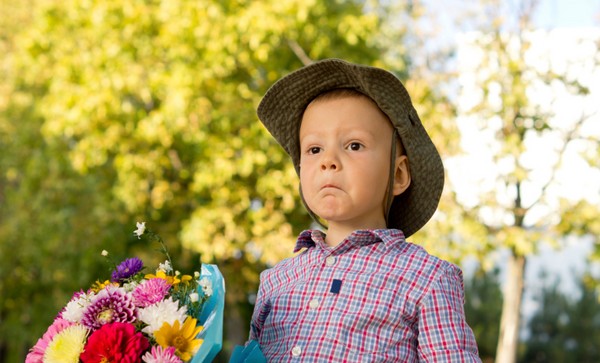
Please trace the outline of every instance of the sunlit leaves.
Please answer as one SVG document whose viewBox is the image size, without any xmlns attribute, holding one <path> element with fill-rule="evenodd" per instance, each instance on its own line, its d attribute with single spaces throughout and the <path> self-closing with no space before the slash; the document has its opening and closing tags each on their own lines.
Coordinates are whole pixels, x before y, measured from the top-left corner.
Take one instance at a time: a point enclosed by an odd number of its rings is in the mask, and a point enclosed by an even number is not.
<svg viewBox="0 0 600 363">
<path fill-rule="evenodd" d="M 381 55 L 382 49 L 374 47 L 380 19 L 364 9 L 362 2 L 301 1 L 297 0 L 262 1 L 32 0 L 30 8 L 10 5 L 10 9 L 21 9 L 14 21 L 3 19 L 0 49 L 3 53 L 0 89 L 0 140 L 3 152 L 0 158 L 0 202 L 8 204 L 12 214 L 3 209 L 1 231 L 3 253 L 20 245 L 21 253 L 3 264 L 5 275 L 19 271 L 19 278 L 30 282 L 32 291 L 19 292 L 15 285 L 1 287 L 3 298 L 14 305 L 2 307 L 1 315 L 19 305 L 39 288 L 46 290 L 50 285 L 58 300 L 76 287 L 62 284 L 74 270 L 80 280 L 97 271 L 91 268 L 82 273 L 83 265 L 95 267 L 94 256 L 104 248 L 117 255 L 131 253 L 134 247 L 117 239 L 136 219 L 144 219 L 170 243 L 185 264 L 192 251 L 200 253 L 203 262 L 218 261 L 230 275 L 225 278 L 237 293 L 228 295 L 238 302 L 255 289 L 260 269 L 292 254 L 294 236 L 311 222 L 299 202 L 297 177 L 288 158 L 258 121 L 254 111 L 265 90 L 278 78 L 312 58 L 339 57 L 370 64 Z M 51 306 L 40 307 L 30 298 L 32 310 L 51 317 L 55 312 Z M 152 247 L 136 248 L 136 254 L 148 257 Z M 68 262 L 60 266 L 51 265 L 55 257 Z M 25 270 L 21 265 L 42 266 Z M 15 312 L 10 319 L 23 319 Z M 35 276 L 45 279 L 35 285 Z"/>
</svg>

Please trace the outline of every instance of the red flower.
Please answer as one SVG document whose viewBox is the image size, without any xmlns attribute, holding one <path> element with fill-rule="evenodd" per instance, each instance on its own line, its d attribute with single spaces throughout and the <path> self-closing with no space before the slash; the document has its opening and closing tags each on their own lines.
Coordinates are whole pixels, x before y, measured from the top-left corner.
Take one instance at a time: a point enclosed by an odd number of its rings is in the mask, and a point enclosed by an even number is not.
<svg viewBox="0 0 600 363">
<path fill-rule="evenodd" d="M 136 332 L 134 326 L 129 323 L 114 322 L 104 325 L 100 328 L 92 333 L 88 339 L 80 358 L 83 363 L 139 363 L 141 360 L 142 353 L 146 351 L 150 345 L 147 339 L 140 332 Z"/>
</svg>

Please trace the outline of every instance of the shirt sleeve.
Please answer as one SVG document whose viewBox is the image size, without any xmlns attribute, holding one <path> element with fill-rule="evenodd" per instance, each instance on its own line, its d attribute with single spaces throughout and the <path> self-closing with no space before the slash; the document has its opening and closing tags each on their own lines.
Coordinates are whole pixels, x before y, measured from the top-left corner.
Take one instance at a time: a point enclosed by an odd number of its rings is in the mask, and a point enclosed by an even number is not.
<svg viewBox="0 0 600 363">
<path fill-rule="evenodd" d="M 262 273 L 258 291 L 253 313 L 251 321 L 250 328 L 249 340 L 259 340 L 262 330 L 265 321 L 271 309 L 269 303 L 266 298 L 265 284 L 262 278 Z"/>
<path fill-rule="evenodd" d="M 443 267 L 438 278 L 433 282 L 420 307 L 418 342 L 419 362 L 481 362 L 478 353 L 477 345 L 471 328 L 467 325 L 464 310 L 464 290 L 462 273 L 459 268 L 453 265 Z"/>
</svg>

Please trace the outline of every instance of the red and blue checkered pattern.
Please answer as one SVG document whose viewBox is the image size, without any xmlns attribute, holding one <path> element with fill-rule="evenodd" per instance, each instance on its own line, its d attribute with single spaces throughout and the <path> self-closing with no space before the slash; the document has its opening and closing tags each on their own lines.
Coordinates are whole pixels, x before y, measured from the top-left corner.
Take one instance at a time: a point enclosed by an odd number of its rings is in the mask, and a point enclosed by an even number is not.
<svg viewBox="0 0 600 363">
<path fill-rule="evenodd" d="M 295 251 L 305 250 L 293 258 L 287 259 L 261 274 L 261 281 L 251 325 L 250 339 L 257 339 L 268 362 L 480 362 L 473 333 L 465 321 L 462 272 L 457 266 L 428 254 L 422 247 L 406 242 L 403 233 L 397 229 L 370 230 L 356 231 L 343 242 L 332 248 L 326 245 L 322 231 L 305 231 L 299 236 Z"/>
</svg>

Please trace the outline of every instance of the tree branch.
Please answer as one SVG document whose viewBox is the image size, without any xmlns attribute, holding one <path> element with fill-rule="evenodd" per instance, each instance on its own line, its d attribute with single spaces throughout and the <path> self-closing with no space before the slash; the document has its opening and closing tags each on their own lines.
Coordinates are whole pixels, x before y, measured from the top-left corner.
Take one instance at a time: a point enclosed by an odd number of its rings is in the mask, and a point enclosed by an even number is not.
<svg viewBox="0 0 600 363">
<path fill-rule="evenodd" d="M 296 41 L 288 39 L 287 42 L 291 49 L 303 64 L 305 66 L 310 64 L 314 62 L 313 61 L 306 53 L 303 49 Z"/>
<path fill-rule="evenodd" d="M 595 114 L 589 115 L 582 114 L 578 121 L 575 124 L 573 128 L 568 131 L 560 148 L 558 151 L 559 158 L 553 167 L 551 174 L 547 181 L 540 190 L 540 193 L 537 199 L 532 202 L 524 211 L 527 211 L 537 204 L 541 199 L 544 195 L 547 188 L 551 185 L 555 178 L 559 168 L 562 163 L 566 149 L 572 140 L 577 139 L 577 134 L 582 125 L 590 118 Z"/>
</svg>

